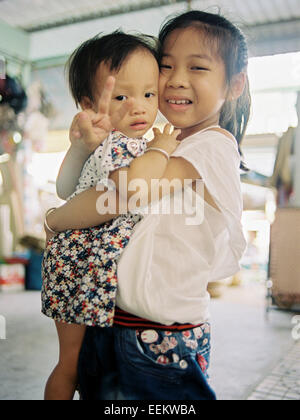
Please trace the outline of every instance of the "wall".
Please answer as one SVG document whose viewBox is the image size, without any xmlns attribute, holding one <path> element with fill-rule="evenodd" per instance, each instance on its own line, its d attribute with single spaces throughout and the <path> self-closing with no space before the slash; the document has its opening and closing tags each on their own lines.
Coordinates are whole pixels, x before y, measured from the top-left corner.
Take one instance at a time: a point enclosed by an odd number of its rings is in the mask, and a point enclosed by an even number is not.
<svg viewBox="0 0 300 420">
<path fill-rule="evenodd" d="M 30 36 L 25 32 L 11 27 L 4 22 L 0 20 L 0 55 L 6 59 L 9 74 L 14 76 L 18 76 L 22 79 L 24 86 L 28 84 L 30 76 L 30 65 L 29 61 L 30 49 Z"/>
</svg>

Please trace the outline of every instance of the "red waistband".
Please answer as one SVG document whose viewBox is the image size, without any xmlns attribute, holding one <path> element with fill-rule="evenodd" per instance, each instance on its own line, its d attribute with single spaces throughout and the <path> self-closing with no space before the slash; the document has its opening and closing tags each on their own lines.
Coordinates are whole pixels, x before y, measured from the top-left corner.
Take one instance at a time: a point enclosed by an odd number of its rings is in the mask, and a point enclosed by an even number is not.
<svg viewBox="0 0 300 420">
<path fill-rule="evenodd" d="M 172 325 L 165 325 L 144 319 L 128 313 L 124 311 L 117 307 L 116 306 L 114 320 L 114 325 L 115 325 L 127 328 L 142 329 L 147 329 L 149 328 L 158 330 L 177 331 L 182 331 L 197 328 L 203 324 L 192 325 L 194 324 L 183 324 L 175 323 Z"/>
</svg>

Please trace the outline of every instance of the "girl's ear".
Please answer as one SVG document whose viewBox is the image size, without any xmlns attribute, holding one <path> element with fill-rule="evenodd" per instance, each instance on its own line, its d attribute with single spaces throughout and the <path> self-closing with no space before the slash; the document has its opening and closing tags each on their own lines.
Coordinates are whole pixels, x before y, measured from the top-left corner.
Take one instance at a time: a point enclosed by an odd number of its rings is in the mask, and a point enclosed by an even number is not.
<svg viewBox="0 0 300 420">
<path fill-rule="evenodd" d="M 83 111 L 90 109 L 93 109 L 93 104 L 91 100 L 87 97 L 83 97 L 81 103 L 80 101 L 80 105 Z"/>
<path fill-rule="evenodd" d="M 245 72 L 242 72 L 238 74 L 233 76 L 233 81 L 232 79 L 230 91 L 231 99 L 234 100 L 238 99 L 243 93 L 246 85 L 247 80 L 247 76 Z"/>
</svg>

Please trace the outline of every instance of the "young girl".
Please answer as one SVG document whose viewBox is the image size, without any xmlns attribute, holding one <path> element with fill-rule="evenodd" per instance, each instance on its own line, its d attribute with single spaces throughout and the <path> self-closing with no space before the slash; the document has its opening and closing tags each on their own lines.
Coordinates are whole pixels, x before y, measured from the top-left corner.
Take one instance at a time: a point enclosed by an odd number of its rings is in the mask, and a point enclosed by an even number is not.
<svg viewBox="0 0 300 420">
<path fill-rule="evenodd" d="M 109 75 L 114 75 L 108 79 L 108 86 L 114 92 L 109 109 L 111 120 L 118 116 L 114 126 L 115 130 L 109 134 L 112 123 L 108 117 L 95 132 L 98 147 L 86 161 L 74 193 L 67 199 L 69 200 L 91 187 L 101 184 L 111 189 L 109 181 L 112 174 L 121 168 L 128 167 L 135 157 L 143 155 L 147 147 L 147 142 L 142 137 L 152 126 L 156 118 L 158 109 L 158 83 L 159 71 L 156 51 L 147 38 L 128 35 L 119 31 L 110 35 L 95 38 L 84 43 L 71 57 L 69 75 L 71 89 L 74 98 L 87 112 L 86 118 L 93 114 L 93 108 L 101 108 L 102 102 L 98 98 L 105 89 L 105 82 Z M 142 219 L 141 215 L 128 213 L 118 217 L 97 228 L 81 230 L 70 230 L 58 235 L 49 242 L 44 255 L 43 268 L 42 312 L 55 320 L 60 342 L 60 361 L 47 383 L 45 395 L 45 399 L 72 399 L 76 385 L 78 356 L 86 326 L 111 327 L 113 322 L 117 282 L 117 262 L 128 242 L 134 227 Z M 71 181 L 73 171 L 63 166 L 63 171 Z M 130 97 L 130 106 L 123 110 L 123 104 Z"/>
<path fill-rule="evenodd" d="M 241 160 L 238 147 L 244 135 L 249 118 L 250 100 L 247 72 L 248 55 L 246 41 L 240 30 L 222 16 L 196 11 L 192 11 L 171 19 L 162 29 L 159 38 L 161 42 L 160 110 L 175 127 L 181 129 L 180 144 L 168 160 L 154 150 L 135 160 L 136 177 L 142 177 L 149 186 L 152 179 L 182 180 L 203 181 L 205 193 L 204 221 L 198 226 L 185 225 L 185 215 L 148 215 L 136 228 L 133 236 L 118 265 L 118 287 L 117 304 L 119 308 L 115 316 L 114 328 L 108 331 L 103 329 L 88 329 L 81 354 L 79 368 L 82 396 L 86 399 L 106 399 L 122 397 L 126 399 L 183 399 L 188 400 L 216 399 L 206 379 L 210 348 L 209 301 L 206 283 L 231 276 L 239 270 L 239 263 L 246 246 L 241 224 L 242 198 L 240 183 Z M 106 222 L 111 216 L 98 214 L 94 207 L 100 193 L 91 189 L 49 215 L 48 224 L 56 231 L 72 228 L 81 228 Z M 164 133 L 152 145 L 166 151 L 177 141 Z M 93 127 L 90 123 L 83 140 L 87 143 L 93 136 Z M 84 207 L 86 212 L 83 218 L 77 216 Z M 144 174 L 137 170 L 142 167 Z"/>
</svg>

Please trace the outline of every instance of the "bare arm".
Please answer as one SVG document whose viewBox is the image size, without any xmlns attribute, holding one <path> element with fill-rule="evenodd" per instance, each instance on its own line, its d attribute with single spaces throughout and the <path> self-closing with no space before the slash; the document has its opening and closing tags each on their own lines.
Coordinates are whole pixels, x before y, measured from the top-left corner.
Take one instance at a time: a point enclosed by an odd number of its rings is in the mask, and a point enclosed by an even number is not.
<svg viewBox="0 0 300 420">
<path fill-rule="evenodd" d="M 127 214 L 128 202 L 130 198 L 130 193 L 126 198 L 124 194 L 119 194 L 118 190 L 109 192 L 106 190 L 102 192 L 97 191 L 97 187 L 93 187 L 75 197 L 52 213 L 47 218 L 49 224 L 52 229 L 58 232 L 70 229 L 81 229 L 96 226 L 104 223 L 114 218 L 123 213 Z M 151 151 L 133 161 L 138 161 L 136 169 L 142 169 L 147 179 L 151 179 L 151 176 L 158 178 L 162 178 L 167 166 L 167 159 L 161 154 Z M 107 210 L 106 214 L 99 213 L 99 203 L 102 197 L 107 199 L 105 206 Z M 113 203 L 117 207 L 109 207 L 109 203 Z M 119 171 L 115 171 L 115 176 L 119 175 Z M 123 167 L 123 173 L 128 173 Z M 125 187 L 127 189 L 127 183 Z"/>
<path fill-rule="evenodd" d="M 140 195 L 147 204 L 152 203 L 151 191 L 154 180 L 160 180 L 163 178 L 169 162 L 164 154 L 156 151 L 152 151 L 150 147 L 161 149 L 171 155 L 176 149 L 180 143 L 177 138 L 181 131 L 176 129 L 172 132 L 172 126 L 167 123 L 162 134 L 158 128 L 153 129 L 155 135 L 154 139 L 148 146 L 149 151 L 142 156 L 134 159 L 131 163 L 129 168 L 125 169 L 123 168 L 110 174 L 110 178 L 114 183 L 118 192 L 129 200 L 132 196 L 136 194 L 137 187 Z M 127 176 L 120 180 L 120 174 L 123 173 Z"/>
<path fill-rule="evenodd" d="M 81 148 L 71 145 L 65 157 L 60 169 L 56 182 L 56 188 L 57 194 L 61 199 L 65 200 L 72 195 L 75 190 L 79 180 L 81 173 L 83 167 L 85 163 L 89 156 L 89 153 Z"/>
<path fill-rule="evenodd" d="M 100 225 L 118 216 L 120 212 L 119 199 L 118 193 L 112 191 L 107 193 L 105 192 L 98 192 L 95 186 L 75 197 L 62 206 L 57 209 L 46 218 L 50 227 L 57 232 L 64 231 L 70 229 L 82 229 Z M 97 210 L 97 200 L 106 193 L 106 197 L 111 196 L 111 200 L 116 200 L 117 205 L 115 213 L 113 210 L 104 215 L 99 213 Z"/>
<path fill-rule="evenodd" d="M 183 187 L 185 179 L 193 181 L 200 178 L 198 173 L 191 164 L 184 159 L 180 158 L 171 158 L 169 162 L 164 155 L 155 151 L 149 151 L 142 156 L 133 160 L 132 164 L 129 169 L 121 169 L 115 172 L 111 178 L 116 180 L 117 191 L 107 192 L 108 191 L 100 192 L 96 188 L 92 188 L 82 193 L 48 216 L 48 223 L 52 229 L 59 232 L 69 229 L 81 229 L 96 226 L 104 223 L 118 216 L 128 212 L 128 204 L 133 192 L 128 189 L 130 181 L 134 180 L 135 176 L 144 181 L 145 191 L 141 191 L 141 195 L 145 198 L 146 203 L 151 202 L 153 198 L 149 191 L 151 191 L 151 182 L 154 178 L 159 181 L 163 179 L 171 182 L 175 179 L 180 180 Z M 154 146 L 165 146 L 165 148 L 174 149 L 177 142 L 175 138 L 176 131 L 173 137 L 173 145 L 170 139 L 171 135 L 163 137 L 162 135 Z M 118 191 L 121 187 L 118 179 L 119 171 L 121 171 L 127 175 L 127 181 L 123 187 L 123 192 L 121 195 Z M 158 198 L 161 198 L 165 192 L 160 188 Z M 103 205 L 104 201 L 106 211 L 103 215 Z M 169 142 L 169 146 L 166 147 L 166 141 Z"/>
</svg>

